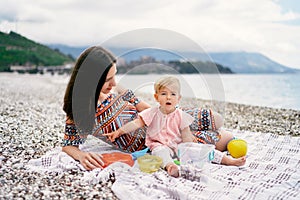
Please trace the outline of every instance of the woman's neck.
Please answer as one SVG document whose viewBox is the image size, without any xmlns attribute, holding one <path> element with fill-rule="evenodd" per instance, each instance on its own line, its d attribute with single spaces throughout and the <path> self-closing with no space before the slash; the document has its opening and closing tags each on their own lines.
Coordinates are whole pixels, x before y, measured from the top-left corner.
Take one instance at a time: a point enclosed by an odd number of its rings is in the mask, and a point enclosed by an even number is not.
<svg viewBox="0 0 300 200">
<path fill-rule="evenodd" d="M 107 98 L 109 94 L 105 94 L 101 92 L 100 91 L 100 95 L 98 100 L 101 102 L 102 102 Z"/>
</svg>

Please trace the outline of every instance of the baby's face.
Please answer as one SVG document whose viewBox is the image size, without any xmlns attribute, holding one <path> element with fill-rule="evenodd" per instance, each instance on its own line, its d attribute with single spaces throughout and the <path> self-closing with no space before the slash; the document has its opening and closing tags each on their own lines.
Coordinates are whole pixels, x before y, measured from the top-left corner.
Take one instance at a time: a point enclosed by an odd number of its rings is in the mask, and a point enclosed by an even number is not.
<svg viewBox="0 0 300 200">
<path fill-rule="evenodd" d="M 159 93 L 154 94 L 154 96 L 157 102 L 159 102 L 161 110 L 166 114 L 168 114 L 172 112 L 176 109 L 176 106 L 179 102 L 181 97 L 179 93 L 178 88 L 174 87 L 170 86 L 161 88 L 158 92 Z"/>
</svg>

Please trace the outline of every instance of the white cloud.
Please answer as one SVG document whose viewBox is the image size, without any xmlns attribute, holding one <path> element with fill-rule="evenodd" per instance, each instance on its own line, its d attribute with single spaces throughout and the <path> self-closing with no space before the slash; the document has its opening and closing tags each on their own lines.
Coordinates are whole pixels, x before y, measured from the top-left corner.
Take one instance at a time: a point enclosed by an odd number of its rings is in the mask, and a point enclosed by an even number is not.
<svg viewBox="0 0 300 200">
<path fill-rule="evenodd" d="M 259 52 L 284 65 L 300 68 L 300 59 L 298 55 L 300 44 L 300 26 L 286 24 L 292 20 L 299 20 L 299 14 L 291 10 L 283 10 L 277 1 L 267 0 L 234 0 L 230 1 L 222 0 L 198 0 L 176 1 L 172 0 L 162 1 L 151 1 L 129 0 L 117 1 L 77 0 L 41 1 L 29 0 L 25 1 L 19 0 L 5 0 L 0 2 L 0 6 L 3 10 L 0 15 L 0 31 L 12 29 L 29 38 L 42 43 L 61 43 L 73 46 L 98 44 L 121 33 L 141 28 L 157 28 L 168 29 L 182 34 L 198 43 L 208 51 L 252 51 Z"/>
</svg>

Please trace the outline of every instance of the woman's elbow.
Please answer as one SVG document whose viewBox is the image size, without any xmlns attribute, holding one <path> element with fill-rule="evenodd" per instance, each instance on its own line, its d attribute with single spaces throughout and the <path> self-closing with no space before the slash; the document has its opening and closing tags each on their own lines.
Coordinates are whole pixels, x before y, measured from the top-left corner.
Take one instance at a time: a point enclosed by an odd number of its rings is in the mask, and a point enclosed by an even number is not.
<svg viewBox="0 0 300 200">
<path fill-rule="evenodd" d="M 217 129 L 221 128 L 224 124 L 224 119 L 220 114 L 216 112 L 212 112 L 215 122 L 216 129 Z"/>
</svg>

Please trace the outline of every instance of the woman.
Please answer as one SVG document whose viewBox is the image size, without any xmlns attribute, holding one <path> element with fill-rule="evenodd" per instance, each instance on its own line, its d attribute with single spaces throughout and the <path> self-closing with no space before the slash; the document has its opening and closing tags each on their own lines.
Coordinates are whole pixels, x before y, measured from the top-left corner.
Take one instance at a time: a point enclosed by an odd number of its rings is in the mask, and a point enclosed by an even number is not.
<svg viewBox="0 0 300 200">
<path fill-rule="evenodd" d="M 76 63 L 66 90 L 64 100 L 64 106 L 63 108 L 66 113 L 66 128 L 64 137 L 62 150 L 79 162 L 88 170 L 101 167 L 104 163 L 101 159 L 101 155 L 93 152 L 83 152 L 77 147 L 84 142 L 87 135 L 92 134 L 97 137 L 101 135 L 101 130 L 111 131 L 113 126 L 118 127 L 122 125 L 122 121 L 130 120 L 134 119 L 136 113 L 150 107 L 148 104 L 136 98 L 131 91 L 127 91 L 121 96 L 117 96 L 110 93 L 111 89 L 116 85 L 115 76 L 117 72 L 116 65 L 116 59 L 110 52 L 98 46 L 87 48 L 80 56 Z M 134 151 L 144 148 L 144 128 L 136 132 L 136 135 L 122 138 L 115 144 L 127 151 Z M 97 120 L 95 123 L 95 112 Z M 134 142 L 131 138 L 135 138 Z M 116 113 L 113 111 L 119 111 Z"/>
<path fill-rule="evenodd" d="M 101 158 L 101 154 L 81 151 L 78 146 L 84 142 L 87 135 L 91 134 L 97 137 L 101 138 L 103 133 L 108 133 L 116 130 L 128 121 L 131 121 L 137 117 L 137 113 L 143 111 L 151 106 L 146 103 L 136 98 L 132 91 L 128 90 L 119 95 L 110 93 L 113 87 L 116 86 L 115 76 L 117 72 L 116 63 L 116 59 L 111 53 L 99 46 L 95 46 L 87 49 L 80 55 L 76 63 L 66 90 L 64 100 L 64 106 L 63 108 L 66 113 L 66 128 L 64 137 L 62 150 L 72 157 L 80 162 L 85 169 L 90 170 L 97 168 L 101 168 L 104 164 Z M 199 142 L 215 144 L 217 149 L 221 151 L 226 150 L 227 143 L 233 138 L 232 134 L 222 130 L 218 132 L 217 131 L 223 124 L 223 120 L 220 115 L 209 110 L 201 109 L 185 109 L 185 111 L 192 115 L 195 119 L 191 127 L 191 129 Z M 124 151 L 128 152 L 132 152 L 143 149 L 145 144 L 145 135 L 146 129 L 143 127 L 129 134 L 123 135 L 117 138 L 114 144 Z M 233 165 L 231 162 L 226 163 L 222 162 L 224 156 L 220 155 L 215 158 L 214 162 Z M 240 158 L 240 166 L 245 162 Z"/>
</svg>

